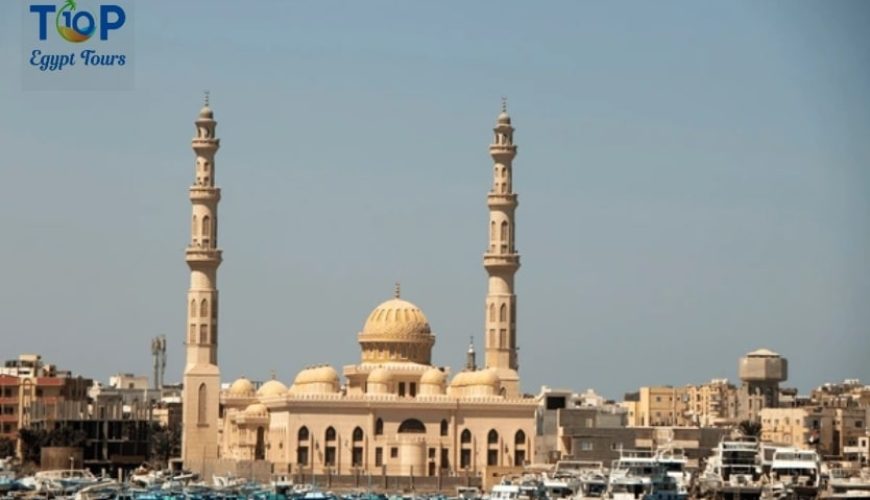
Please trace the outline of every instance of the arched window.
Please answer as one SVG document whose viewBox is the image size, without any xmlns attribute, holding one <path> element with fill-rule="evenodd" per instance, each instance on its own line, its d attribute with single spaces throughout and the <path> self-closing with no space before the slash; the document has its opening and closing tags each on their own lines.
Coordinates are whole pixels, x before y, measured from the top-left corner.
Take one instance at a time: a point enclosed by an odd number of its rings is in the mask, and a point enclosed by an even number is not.
<svg viewBox="0 0 870 500">
<path fill-rule="evenodd" d="M 206 216 L 203 217 L 202 222 L 202 226 L 201 233 L 203 237 L 211 236 L 210 235 L 211 231 L 210 224 L 210 217 L 206 215 Z"/>
<path fill-rule="evenodd" d="M 495 311 L 495 304 L 491 302 L 489 309 L 489 317 L 490 321 L 495 321 L 496 316 Z"/>
<path fill-rule="evenodd" d="M 495 221 L 491 221 L 490 234 L 490 240 L 495 240 L 497 235 L 496 232 L 496 225 Z"/>
<path fill-rule="evenodd" d="M 526 438 L 525 434 L 523 430 L 518 430 L 515 435 L 515 445 L 518 446 L 524 446 L 525 444 Z"/>
<path fill-rule="evenodd" d="M 200 336 L 199 343 L 204 344 L 208 343 L 208 334 L 207 325 L 201 323 L 200 328 Z"/>
<path fill-rule="evenodd" d="M 335 429 L 331 426 L 326 429 L 325 434 L 325 441 L 329 442 L 331 441 L 335 441 L 336 439 L 336 433 Z"/>
<path fill-rule="evenodd" d="M 375 425 L 375 432 L 374 430 L 375 435 L 382 435 L 384 431 L 384 426 L 383 422 L 381 418 L 377 418 Z"/>
<path fill-rule="evenodd" d="M 491 430 L 490 430 L 487 436 L 487 443 L 490 444 L 497 444 L 498 442 L 498 433 L 493 429 Z"/>
<path fill-rule="evenodd" d="M 259 426 L 256 433 L 256 439 L 254 457 L 255 460 L 265 460 L 265 431 L 263 427 Z"/>
<path fill-rule="evenodd" d="M 200 424 L 207 424 L 207 406 L 208 408 L 207 399 L 207 391 L 205 383 L 201 383 L 198 389 L 198 413 L 197 422 Z"/>
<path fill-rule="evenodd" d="M 460 439 L 462 444 L 470 444 L 472 439 L 472 437 L 471 432 L 467 429 L 466 429 L 461 433 L 461 437 Z"/>
<path fill-rule="evenodd" d="M 363 432 L 361 428 L 360 427 L 356 427 L 353 431 L 352 436 L 352 440 L 355 442 L 362 441 L 363 439 Z"/>
<path fill-rule="evenodd" d="M 190 317 L 195 317 L 196 313 L 196 304 L 195 299 L 191 299 L 190 308 Z"/>
<path fill-rule="evenodd" d="M 200 307 L 200 317 L 208 317 L 208 304 L 207 299 L 203 298 L 201 302 Z"/>
<path fill-rule="evenodd" d="M 508 240 L 508 225 L 507 221 L 502 221 L 501 226 L 501 231 L 500 238 L 502 242 L 507 242 Z"/>
<path fill-rule="evenodd" d="M 420 420 L 416 419 L 407 419 L 400 424 L 398 431 L 400 433 L 425 433 L 426 431 L 425 426 Z"/>
<path fill-rule="evenodd" d="M 500 307 L 499 316 L 499 321 L 504 322 L 507 320 L 507 311 L 506 304 L 502 303 Z"/>
<path fill-rule="evenodd" d="M 447 436 L 448 434 L 449 426 L 448 428 L 448 423 L 446 419 L 442 419 L 440 426 L 440 435 L 443 436 Z"/>
<path fill-rule="evenodd" d="M 298 441 L 307 441 L 309 438 L 309 431 L 306 426 L 304 426 L 299 429 L 297 436 Z"/>
</svg>

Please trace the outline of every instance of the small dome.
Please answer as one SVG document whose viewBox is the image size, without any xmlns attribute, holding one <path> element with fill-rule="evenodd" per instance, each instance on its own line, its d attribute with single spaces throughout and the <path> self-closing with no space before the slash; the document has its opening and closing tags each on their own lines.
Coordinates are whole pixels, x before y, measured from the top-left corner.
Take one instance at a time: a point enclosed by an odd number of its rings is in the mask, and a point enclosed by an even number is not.
<svg viewBox="0 0 870 500">
<path fill-rule="evenodd" d="M 470 381 L 474 372 L 468 371 L 463 371 L 455 375 L 450 384 L 451 387 L 464 387 L 470 385 Z"/>
<path fill-rule="evenodd" d="M 392 383 L 393 377 L 391 372 L 384 368 L 377 368 L 368 374 L 367 382 L 373 384 L 377 383 L 384 384 Z"/>
<path fill-rule="evenodd" d="M 236 397 L 247 397 L 254 396 L 255 392 L 253 385 L 249 379 L 243 377 L 238 379 L 232 383 L 228 390 L 228 395 Z"/>
<path fill-rule="evenodd" d="M 268 410 L 266 406 L 260 403 L 255 403 L 250 405 L 246 408 L 244 412 L 246 416 L 254 416 L 261 417 L 268 416 Z"/>
<path fill-rule="evenodd" d="M 262 385 L 256 393 L 258 397 L 268 397 L 284 395 L 287 391 L 287 387 L 279 381 L 274 379 L 269 381 Z"/>
<path fill-rule="evenodd" d="M 487 386 L 494 387 L 500 382 L 494 370 L 488 369 L 484 370 L 472 371 L 465 371 L 461 372 L 454 377 L 450 385 L 454 387 Z"/>
<path fill-rule="evenodd" d="M 213 112 L 210 107 L 206 105 L 200 110 L 199 115 L 200 118 L 211 119 L 213 118 Z"/>
<path fill-rule="evenodd" d="M 427 370 L 421 377 L 420 382 L 421 384 L 438 385 L 444 385 L 446 378 L 446 373 L 439 369 L 434 367 Z"/>
<path fill-rule="evenodd" d="M 777 353 L 765 348 L 761 348 L 751 352 L 746 355 L 749 357 L 779 357 L 781 356 Z"/>
<path fill-rule="evenodd" d="M 416 336 L 429 336 L 431 332 L 428 320 L 418 306 L 397 297 L 384 302 L 375 308 L 369 316 L 360 335 L 364 337 L 385 337 L 404 338 Z"/>
<path fill-rule="evenodd" d="M 301 371 L 294 380 L 294 385 L 313 384 L 318 383 L 339 384 L 339 377 L 337 371 L 332 367 L 328 365 L 307 368 Z"/>
<path fill-rule="evenodd" d="M 508 126 L 511 122 L 511 119 L 507 112 L 503 111 L 498 115 L 497 119 L 497 123 L 500 124 L 508 124 Z"/>
</svg>

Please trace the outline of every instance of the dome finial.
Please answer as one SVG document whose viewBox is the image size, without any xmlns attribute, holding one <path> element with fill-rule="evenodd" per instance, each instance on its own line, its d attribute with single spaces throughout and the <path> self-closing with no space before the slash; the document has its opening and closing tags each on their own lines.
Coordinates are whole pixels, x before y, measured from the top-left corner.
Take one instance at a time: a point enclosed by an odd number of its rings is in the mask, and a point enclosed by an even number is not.
<svg viewBox="0 0 870 500">
<path fill-rule="evenodd" d="M 204 90 L 204 106 L 207 107 L 209 106 L 209 102 L 210 92 L 209 90 Z"/>
<path fill-rule="evenodd" d="M 397 282 L 395 282 L 394 295 L 395 298 L 398 299 L 400 298 L 400 284 L 397 280 Z"/>
<path fill-rule="evenodd" d="M 276 380 L 277 379 L 276 375 L 276 371 L 277 370 L 273 369 L 271 371 L 271 378 L 272 380 Z"/>
<path fill-rule="evenodd" d="M 502 102 L 501 112 L 506 113 L 507 111 L 507 97 L 503 96 L 502 96 L 501 100 Z"/>
</svg>

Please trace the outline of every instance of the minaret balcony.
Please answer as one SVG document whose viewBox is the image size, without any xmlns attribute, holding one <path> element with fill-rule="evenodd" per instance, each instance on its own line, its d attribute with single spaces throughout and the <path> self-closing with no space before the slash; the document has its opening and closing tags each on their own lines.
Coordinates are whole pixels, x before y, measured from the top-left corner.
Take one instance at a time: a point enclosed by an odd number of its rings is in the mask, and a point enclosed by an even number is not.
<svg viewBox="0 0 870 500">
<path fill-rule="evenodd" d="M 217 150 L 220 146 L 220 139 L 216 138 L 193 138 L 191 143 L 194 150 L 198 148 L 207 149 L 212 149 Z"/>
<path fill-rule="evenodd" d="M 204 262 L 202 263 L 211 262 L 221 263 L 222 259 L 222 251 L 218 249 L 189 246 L 186 250 L 186 259 L 187 263 Z"/>
<path fill-rule="evenodd" d="M 487 205 L 491 208 L 509 208 L 518 206 L 518 198 L 516 193 L 500 193 L 490 192 L 487 197 Z"/>
<path fill-rule="evenodd" d="M 484 253 L 484 267 L 488 269 L 490 268 L 497 269 L 495 268 L 516 269 L 520 267 L 520 255 L 517 253 L 507 253 L 503 254 L 497 253 Z"/>
<path fill-rule="evenodd" d="M 491 157 L 497 161 L 508 159 L 512 159 L 516 154 L 517 150 L 517 146 L 512 144 L 492 144 L 489 146 L 489 150 Z"/>
<path fill-rule="evenodd" d="M 208 186 L 191 186 L 189 189 L 190 200 L 195 202 L 200 201 L 211 201 L 216 202 L 220 201 L 221 194 L 220 192 L 220 188 Z"/>
</svg>

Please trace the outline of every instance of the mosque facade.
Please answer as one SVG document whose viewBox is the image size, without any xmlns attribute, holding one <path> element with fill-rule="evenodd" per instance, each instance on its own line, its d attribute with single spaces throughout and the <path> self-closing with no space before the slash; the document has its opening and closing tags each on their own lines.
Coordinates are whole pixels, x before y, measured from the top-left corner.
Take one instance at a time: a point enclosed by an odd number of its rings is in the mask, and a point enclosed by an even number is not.
<svg viewBox="0 0 870 500">
<path fill-rule="evenodd" d="M 185 468 L 203 472 L 208 461 L 270 461 L 272 472 L 324 474 L 375 474 L 429 476 L 482 472 L 489 468 L 520 467 L 530 462 L 534 451 L 536 398 L 521 394 L 518 370 L 514 276 L 520 265 L 514 237 L 514 216 L 518 201 L 512 185 L 512 166 L 516 152 L 510 115 L 503 104 L 489 149 L 493 162 L 493 183 L 487 197 L 489 242 L 482 261 L 489 278 L 484 310 L 485 357 L 479 368 L 472 344 L 464 368 L 455 372 L 432 363 L 431 350 L 437 338 L 421 308 L 402 298 L 397 284 L 394 296 L 377 306 L 367 318 L 357 337 L 361 350 L 360 362 L 337 370 L 328 364 L 311 366 L 300 371 L 289 386 L 273 378 L 258 388 L 248 379 L 235 380 L 226 390 L 218 391 L 216 271 L 221 259 L 216 243 L 216 214 L 219 191 L 214 186 L 214 154 L 219 144 L 214 135 L 213 113 L 207 105 L 200 113 L 194 147 L 197 156 L 195 185 L 190 190 L 194 206 L 193 233 L 188 255 L 191 274 L 185 379 L 183 455 Z"/>
</svg>

